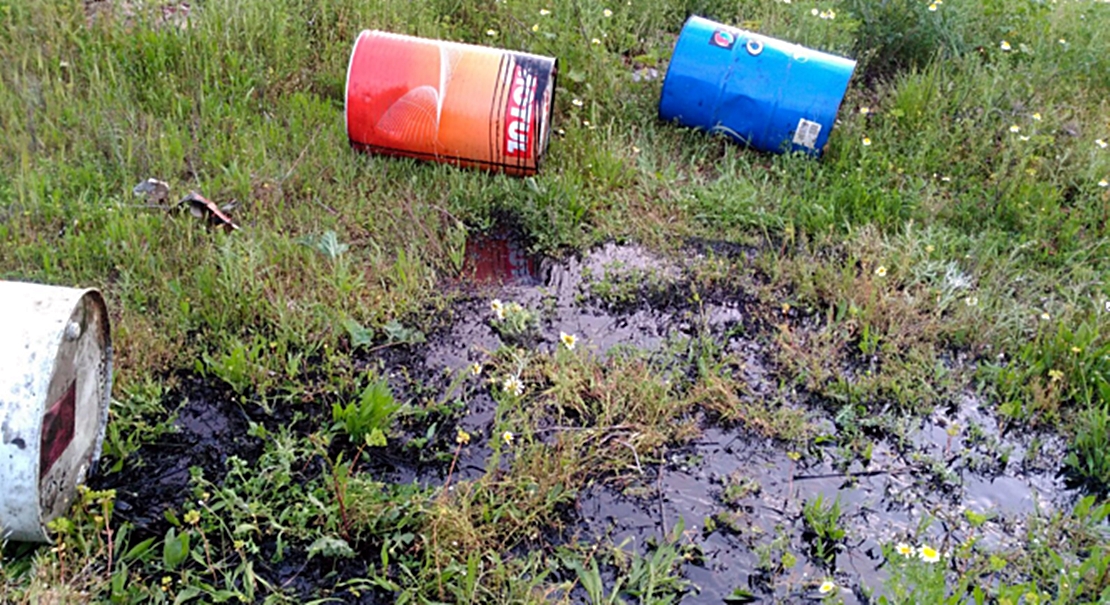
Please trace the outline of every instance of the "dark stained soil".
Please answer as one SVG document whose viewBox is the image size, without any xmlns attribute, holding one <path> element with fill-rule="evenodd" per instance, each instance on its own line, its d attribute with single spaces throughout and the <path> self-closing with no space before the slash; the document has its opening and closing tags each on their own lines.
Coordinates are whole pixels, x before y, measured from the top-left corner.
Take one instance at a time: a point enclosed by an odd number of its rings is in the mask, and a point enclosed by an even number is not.
<svg viewBox="0 0 1110 605">
<path fill-rule="evenodd" d="M 882 543 L 910 538 L 925 517 L 939 519 L 928 528 L 929 539 L 942 549 L 959 543 L 972 532 L 965 510 L 991 515 L 976 534 L 987 533 L 986 548 L 1002 548 L 1015 544 L 1030 513 L 1066 506 L 1075 496 L 1056 475 L 1065 447 L 1058 438 L 1000 434 L 998 421 L 975 394 L 971 393 L 924 419 L 905 418 L 903 438 L 878 436 L 869 463 L 854 461 L 845 468 L 834 448 L 814 444 L 795 462 L 786 446 L 737 426 L 722 426 L 707 417 L 701 439 L 668 452 L 662 464 L 646 465 L 640 479 L 622 487 L 597 483 L 579 495 L 576 518 L 580 535 L 646 551 L 650 539 L 662 539 L 682 518 L 686 531 L 684 539 L 702 550 L 704 561 L 686 566 L 685 575 L 696 586 L 684 603 L 719 603 L 737 587 L 766 598 L 795 601 L 811 597 L 815 581 L 830 577 L 846 589 L 845 602 L 867 602 L 861 587 L 882 587 Z M 759 335 L 762 328 L 751 312 L 752 298 L 741 292 L 709 292 L 696 312 L 685 300 L 682 266 L 631 246 L 607 244 L 581 257 L 560 262 L 529 257 L 518 242 L 503 237 L 470 243 L 465 282 L 453 285 L 469 292 L 425 344 L 388 348 L 356 363 L 381 363 L 392 371 L 391 385 L 403 396 L 415 375 L 424 387 L 447 390 L 446 370 L 457 371 L 478 360 L 501 342 L 488 323 L 488 301 L 496 297 L 544 310 L 544 334 L 573 333 L 601 356 L 618 345 L 657 351 L 669 336 L 707 331 L 745 360 L 744 376 L 751 397 L 767 397 L 782 392 Z M 224 477 L 229 455 L 252 461 L 263 452 L 263 441 L 247 434 L 251 421 L 274 427 L 290 421 L 249 403 L 239 403 L 230 389 L 191 375 L 182 375 L 166 406 L 177 410 L 176 429 L 137 451 L 120 472 L 91 478 L 95 489 L 117 489 L 117 517 L 134 524 L 137 536 L 162 535 L 168 527 L 164 512 L 179 507 L 190 490 L 190 467 L 200 467 L 208 478 Z M 276 544 L 268 544 L 259 573 L 269 582 L 305 598 L 326 594 L 341 580 L 365 575 L 361 556 L 351 560 L 307 559 L 303 545 L 290 546 L 277 564 L 272 562 Z M 802 514 L 803 504 L 819 495 L 831 501 L 839 497 L 849 538 L 831 568 L 811 557 Z M 484 394 L 473 399 L 457 424 L 475 436 L 456 468 L 456 477 L 473 478 L 485 473 L 496 403 Z M 446 463 L 436 459 L 418 460 L 394 447 L 367 470 L 384 481 L 442 484 Z M 772 575 L 757 551 L 778 535 L 799 559 L 794 568 Z M 585 284 L 604 278 L 620 284 L 622 275 L 642 280 L 625 295 L 602 300 L 589 296 Z M 789 403 L 807 411 L 824 434 L 837 430 L 829 412 L 798 394 L 789 394 Z M 688 255 L 748 255 L 744 248 L 693 241 Z M 368 592 L 358 602 L 389 602 L 389 594 Z M 320 406 L 307 412 L 330 421 L 330 408 Z M 552 349 L 559 344 L 549 335 L 536 346 Z"/>
</svg>

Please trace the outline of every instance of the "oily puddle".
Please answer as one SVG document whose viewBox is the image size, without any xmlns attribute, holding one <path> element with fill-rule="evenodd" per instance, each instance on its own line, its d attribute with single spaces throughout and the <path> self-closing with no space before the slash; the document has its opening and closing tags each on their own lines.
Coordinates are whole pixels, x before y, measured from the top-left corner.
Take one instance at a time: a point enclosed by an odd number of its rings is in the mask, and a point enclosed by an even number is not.
<svg viewBox="0 0 1110 605">
<path fill-rule="evenodd" d="M 868 465 L 854 462 L 845 470 L 831 448 L 817 448 L 795 461 L 787 447 L 741 428 L 707 427 L 700 439 L 666 455 L 663 465 L 650 466 L 622 488 L 597 483 L 580 494 L 581 537 L 646 552 L 649 542 L 662 540 L 682 519 L 685 541 L 702 549 L 704 562 L 686 565 L 685 574 L 695 587 L 684 602 L 720 602 L 736 588 L 787 601 L 813 596 L 822 579 L 835 579 L 846 602 L 865 602 L 864 586 L 882 594 L 884 543 L 926 541 L 944 553 L 974 535 L 985 549 L 1018 549 L 1028 516 L 1064 507 L 1074 496 L 1056 475 L 1065 449 L 1061 439 L 1042 436 L 1040 441 L 998 434 L 998 420 L 970 393 L 950 409 L 942 409 L 905 427 L 899 440 L 889 436 L 875 442 Z M 493 248 L 498 259 L 518 259 L 502 263 L 501 272 L 485 270 L 495 296 L 547 311 L 542 347 L 556 347 L 559 331 L 577 334 L 586 345 L 601 353 L 626 344 L 642 350 L 658 350 L 670 338 L 708 328 L 730 351 L 744 360 L 742 377 L 750 397 L 769 397 L 781 389 L 758 340 L 735 335 L 746 320 L 745 297 L 716 297 L 695 313 L 680 304 L 630 305 L 614 313 L 581 296 L 615 274 L 650 274 L 676 280 L 682 270 L 633 246 L 606 245 L 578 260 L 522 263 L 525 256 L 505 252 L 500 241 Z M 430 347 L 427 358 L 429 371 L 464 368 L 501 344 L 488 324 L 488 298 L 480 297 L 457 308 L 458 317 L 441 343 Z M 826 504 L 839 500 L 847 537 L 830 567 L 810 556 L 803 507 L 821 496 Z M 464 456 L 465 476 L 472 479 L 484 473 L 495 403 L 489 397 L 475 400 L 459 425 L 479 438 Z M 828 413 L 813 408 L 809 414 L 822 433 L 836 433 Z M 789 571 L 776 564 L 787 551 L 799 561 Z M 619 304 L 621 295 L 604 290 Z"/>
<path fill-rule="evenodd" d="M 1015 547 L 1030 514 L 1064 506 L 1072 496 L 1055 477 L 1064 448 L 1050 437 L 1031 449 L 1028 440 L 1001 436 L 982 402 L 969 395 L 953 407 L 918 422 L 899 439 L 876 439 L 868 466 L 857 461 L 842 469 L 831 447 L 813 447 L 794 461 L 788 447 L 739 427 L 720 427 L 706 421 L 700 438 L 666 452 L 662 465 L 645 457 L 640 475 L 592 485 L 579 494 L 576 510 L 580 539 L 647 553 L 650 540 L 660 541 L 682 520 L 685 530 L 682 540 L 701 549 L 703 559 L 686 565 L 683 574 L 694 586 L 683 603 L 720 602 L 737 587 L 759 596 L 791 601 L 811 596 L 822 579 L 835 579 L 846 602 L 862 602 L 862 586 L 882 589 L 882 544 L 913 538 L 924 520 L 935 519 L 922 538 L 943 551 L 975 534 L 987 549 Z M 486 359 L 503 344 L 491 321 L 490 301 L 496 298 L 540 311 L 542 328 L 527 345 L 542 352 L 557 349 L 561 332 L 577 335 L 581 347 L 603 359 L 618 347 L 664 354 L 675 339 L 709 335 L 724 350 L 744 361 L 736 379 L 745 383 L 745 397 L 755 401 L 776 396 L 807 412 L 820 433 L 836 432 L 827 411 L 806 408 L 797 395 L 785 392 L 764 353 L 759 324 L 751 318 L 751 298 L 740 292 L 717 292 L 692 305 L 681 285 L 684 268 L 632 246 L 608 244 L 585 255 L 559 262 L 529 257 L 513 240 L 493 238 L 468 244 L 464 288 L 472 294 L 453 306 L 446 327 L 407 351 L 384 350 L 358 364 L 383 364 L 397 397 L 404 400 L 416 381 L 439 390 L 438 398 L 451 399 L 448 377 Z M 89 481 L 95 489 L 117 488 L 119 516 L 158 533 L 165 510 L 179 506 L 188 490 L 189 467 L 200 466 L 212 481 L 224 475 L 228 455 L 253 460 L 262 452 L 262 441 L 246 434 L 251 421 L 267 424 L 284 422 L 233 402 L 231 394 L 195 379 L 182 386 L 188 393 L 173 432 L 137 452 L 145 465 L 140 472 L 108 474 Z M 270 582 L 308 597 L 366 572 L 364 564 L 315 558 L 309 563 L 289 552 L 283 563 L 261 565 Z M 474 436 L 457 461 L 455 480 L 477 479 L 488 469 L 497 404 L 487 391 L 470 398 L 457 426 Z M 846 538 L 830 569 L 810 555 L 802 507 L 820 495 L 829 503 L 839 498 Z M 446 479 L 446 463 L 418 464 L 395 450 L 365 470 L 381 481 L 441 485 Z M 451 449 L 455 429 L 441 430 L 437 439 Z M 798 560 L 789 570 L 777 564 L 787 551 Z M 330 414 L 321 412 L 304 422 L 330 422 Z M 676 376 L 686 372 L 685 361 L 675 361 Z M 973 527 L 966 510 L 983 515 Z M 690 264 L 704 260 L 695 250 Z"/>
<path fill-rule="evenodd" d="M 974 535 L 989 550 L 1019 549 L 1028 516 L 1066 505 L 1069 495 L 1053 469 L 1032 467 L 1021 460 L 1021 446 L 1016 443 L 1009 463 L 989 474 L 972 469 L 977 453 L 965 436 L 952 437 L 942 428 L 943 439 L 901 452 L 882 442 L 875 445 L 869 466 L 855 463 L 845 472 L 823 456 L 804 455 L 796 462 L 784 446 L 745 431 L 710 427 L 698 440 L 666 456 L 664 465 L 655 468 L 627 495 L 609 487 L 594 487 L 581 496 L 581 514 L 588 534 L 611 543 L 641 545 L 665 535 L 681 517 L 686 529 L 683 538 L 704 552 L 704 563 L 686 565 L 686 576 L 700 591 L 687 597 L 687 602 L 720 602 L 735 589 L 791 602 L 817 596 L 816 587 L 827 578 L 836 582 L 846 603 L 868 603 L 862 588 L 869 587 L 881 595 L 884 576 L 882 546 L 898 542 L 925 543 L 947 553 Z M 848 534 L 830 569 L 812 555 L 802 508 L 819 497 L 827 504 L 839 500 L 842 527 Z M 938 415 L 925 421 L 917 435 L 930 435 L 948 422 L 948 416 Z M 959 415 L 981 416 L 978 401 L 968 396 Z M 792 568 L 784 569 L 780 562 L 787 551 L 798 560 Z M 940 479 L 928 466 L 942 464 L 948 474 Z M 926 462 L 927 452 L 942 453 L 947 446 L 951 453 Z M 966 511 L 986 516 L 976 527 Z"/>
</svg>

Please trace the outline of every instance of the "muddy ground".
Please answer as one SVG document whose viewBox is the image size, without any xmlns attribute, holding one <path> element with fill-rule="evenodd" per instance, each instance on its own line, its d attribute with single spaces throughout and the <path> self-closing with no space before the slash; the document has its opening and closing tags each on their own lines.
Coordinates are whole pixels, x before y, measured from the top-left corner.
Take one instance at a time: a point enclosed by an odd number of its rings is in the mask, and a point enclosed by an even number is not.
<svg viewBox="0 0 1110 605">
<path fill-rule="evenodd" d="M 881 588 L 884 576 L 881 544 L 910 539 L 926 519 L 934 519 L 924 534 L 943 551 L 961 542 L 973 531 L 966 510 L 989 516 L 975 532 L 989 549 L 1017 546 L 1029 515 L 1066 506 L 1077 497 L 1058 476 L 1065 445 L 1055 436 L 1002 434 L 989 404 L 970 391 L 924 418 L 892 418 L 904 431 L 874 434 L 870 463 L 846 462 L 831 446 L 813 444 L 795 461 L 791 446 L 745 427 L 706 421 L 701 438 L 642 463 L 639 477 L 617 483 L 597 482 L 580 494 L 573 514 L 578 536 L 644 550 L 652 538 L 660 539 L 683 520 L 686 539 L 705 555 L 686 566 L 685 575 L 694 584 L 684 603 L 720 603 L 738 587 L 760 596 L 794 601 L 811 597 L 815 579 L 831 577 L 843 588 L 846 602 L 869 602 L 864 587 Z M 512 239 L 493 238 L 473 243 L 469 250 L 468 279 L 450 285 L 464 293 L 441 328 L 420 345 L 387 348 L 355 364 L 384 363 L 391 371 L 396 393 L 405 393 L 404 375 L 447 389 L 446 373 L 463 369 L 501 344 L 489 321 L 489 300 L 494 297 L 544 309 L 545 334 L 572 333 L 601 357 L 618 345 L 659 352 L 670 336 L 708 330 L 721 345 L 742 358 L 748 398 L 776 396 L 805 411 L 819 434 L 835 434 L 838 425 L 828 409 L 778 376 L 767 352 L 767 330 L 750 311 L 755 300 L 746 292 L 708 292 L 697 310 L 679 292 L 657 287 L 648 296 L 602 302 L 588 295 L 590 282 L 619 280 L 620 274 L 656 276 L 663 283 L 679 277 L 683 267 L 633 246 L 608 244 L 580 257 L 559 262 L 529 258 Z M 262 441 L 247 434 L 251 421 L 274 428 L 294 420 L 278 409 L 269 414 L 256 404 L 240 404 L 229 388 L 183 373 L 168 398 L 169 409 L 179 407 L 174 431 L 139 450 L 120 472 L 92 478 L 91 487 L 118 489 L 117 516 L 134 524 L 139 535 L 162 535 L 168 526 L 164 512 L 179 507 L 189 490 L 189 467 L 201 467 L 208 478 L 224 477 L 229 455 L 252 461 L 262 450 Z M 365 572 L 358 559 L 334 561 L 320 557 L 308 562 L 294 547 L 280 562 L 261 561 L 258 573 L 270 582 L 307 597 Z M 802 515 L 803 503 L 819 495 L 841 501 L 848 538 L 831 571 L 811 556 Z M 460 458 L 456 476 L 473 479 L 485 471 L 496 403 L 486 394 L 473 399 L 458 425 L 475 436 Z M 445 479 L 446 463 L 441 460 L 418 461 L 389 451 L 369 470 L 378 480 L 438 484 Z M 775 570 L 759 557 L 775 538 L 799 558 L 792 570 Z M 311 433 L 314 423 L 330 423 L 330 407 L 315 404 L 304 407 L 296 428 Z M 692 262 L 706 253 L 751 255 L 743 249 L 692 244 L 688 251 Z M 389 602 L 389 594 L 363 594 L 363 602 Z M 557 347 L 557 341 L 534 343 L 541 348 Z M 305 479 L 318 470 L 306 463 Z"/>
</svg>

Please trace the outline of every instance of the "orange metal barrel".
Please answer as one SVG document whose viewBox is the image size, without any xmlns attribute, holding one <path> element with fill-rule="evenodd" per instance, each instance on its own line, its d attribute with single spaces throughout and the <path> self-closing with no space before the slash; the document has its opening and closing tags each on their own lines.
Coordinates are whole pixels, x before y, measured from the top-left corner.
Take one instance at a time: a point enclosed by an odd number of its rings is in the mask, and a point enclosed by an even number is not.
<svg viewBox="0 0 1110 605">
<path fill-rule="evenodd" d="M 362 31 L 354 44 L 347 75 L 345 116 L 349 140 L 354 148 L 373 153 L 417 158 L 520 175 L 535 175 L 548 144 L 557 62 L 555 58 L 458 43 L 425 39 L 377 31 Z"/>
</svg>

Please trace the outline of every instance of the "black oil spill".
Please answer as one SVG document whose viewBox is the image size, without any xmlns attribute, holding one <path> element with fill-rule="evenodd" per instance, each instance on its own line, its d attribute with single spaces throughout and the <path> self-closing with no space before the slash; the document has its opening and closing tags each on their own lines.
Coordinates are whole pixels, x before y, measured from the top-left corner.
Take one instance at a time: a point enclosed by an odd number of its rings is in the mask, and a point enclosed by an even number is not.
<svg viewBox="0 0 1110 605">
<path fill-rule="evenodd" d="M 685 543 L 700 547 L 705 560 L 686 565 L 684 574 L 695 586 L 683 603 L 719 603 L 737 587 L 764 598 L 794 602 L 809 598 L 820 580 L 834 578 L 846 603 L 864 602 L 863 587 L 882 590 L 882 545 L 913 537 L 925 519 L 937 519 L 921 538 L 943 551 L 976 534 L 989 549 L 1015 546 L 1030 513 L 1066 506 L 1074 496 L 1055 475 L 1065 448 L 1058 438 L 1002 435 L 988 405 L 971 393 L 927 418 L 906 418 L 903 437 L 875 437 L 870 461 L 845 464 L 833 447 L 809 446 L 796 460 L 787 446 L 738 426 L 722 426 L 705 417 L 701 438 L 669 449 L 661 463 L 644 464 L 642 475 L 623 487 L 596 483 L 579 495 L 575 518 L 582 538 L 627 545 L 645 554 L 649 541 L 663 539 L 682 519 Z M 806 413 L 819 431 L 835 437 L 836 425 L 826 409 L 807 405 L 769 361 L 766 327 L 753 320 L 755 300 L 743 291 L 703 292 L 698 305 L 690 304 L 685 264 L 700 262 L 716 252 L 710 242 L 693 245 L 682 263 L 658 257 L 637 246 L 607 244 L 581 256 L 560 261 L 530 257 L 520 242 L 494 237 L 469 242 L 464 267 L 466 297 L 451 309 L 451 317 L 424 344 L 380 351 L 369 361 L 386 368 L 395 391 L 402 399 L 415 381 L 446 399 L 449 377 L 480 361 L 503 344 L 490 323 L 490 300 L 514 301 L 540 311 L 542 327 L 535 348 L 553 350 L 561 331 L 578 336 L 580 345 L 603 359 L 618 347 L 661 353 L 672 339 L 709 334 L 723 349 L 744 362 L 733 378 L 744 383 L 746 398 L 776 398 Z M 164 511 L 180 505 L 189 487 L 189 467 L 198 466 L 214 482 L 225 476 L 228 455 L 251 461 L 261 455 L 263 442 L 246 434 L 250 421 L 275 423 L 259 409 L 237 404 L 229 391 L 186 376 L 180 389 L 169 396 L 182 400 L 174 431 L 140 448 L 127 472 L 91 478 L 92 488 L 117 488 L 117 515 L 153 535 L 165 531 Z M 366 565 L 306 563 L 295 546 L 283 561 L 264 568 L 269 581 L 303 597 L 329 594 L 339 580 L 364 575 Z M 457 462 L 455 478 L 474 479 L 486 471 L 496 409 L 494 398 L 482 393 L 470 398 L 457 423 L 474 437 Z M 819 495 L 829 501 L 839 499 L 848 536 L 830 566 L 811 558 L 801 508 Z M 446 462 L 416 462 L 401 449 L 390 448 L 368 470 L 378 480 L 436 485 L 445 481 Z M 790 569 L 769 569 L 766 554 L 774 540 L 798 559 Z M 441 452 L 453 448 L 453 437 L 441 426 L 437 443 Z M 972 525 L 967 511 L 984 516 Z M 420 427 L 412 427 L 408 437 L 417 437 Z"/>
<path fill-rule="evenodd" d="M 1065 448 L 1058 438 L 1042 437 L 1040 452 L 1029 452 L 1030 437 L 1000 435 L 998 422 L 972 394 L 926 419 L 907 420 L 906 439 L 890 436 L 876 440 L 868 464 L 857 461 L 845 468 L 832 448 L 814 448 L 795 462 L 786 446 L 743 429 L 706 425 L 703 437 L 668 454 L 664 464 L 645 469 L 642 481 L 625 495 L 615 486 L 596 484 L 578 497 L 583 534 L 615 545 L 627 541 L 645 553 L 650 540 L 661 540 L 681 518 L 685 526 L 684 540 L 701 548 L 705 562 L 686 566 L 686 576 L 696 587 L 683 602 L 718 603 L 738 587 L 764 597 L 792 602 L 813 596 L 814 587 L 827 577 L 836 580 L 847 603 L 865 602 L 864 586 L 882 593 L 882 544 L 911 540 L 927 519 L 938 519 L 920 539 L 945 551 L 974 534 L 990 548 L 1017 547 L 1028 514 L 1064 506 L 1075 497 L 1055 475 Z M 683 292 L 668 293 L 663 284 L 681 282 L 683 267 L 636 247 L 607 244 L 581 257 L 546 266 L 540 284 L 533 279 L 501 279 L 481 297 L 458 305 L 452 326 L 426 350 L 428 372 L 465 369 L 501 344 L 489 323 L 489 300 L 495 297 L 543 310 L 543 347 L 556 347 L 559 331 L 576 334 L 581 344 L 602 355 L 618 345 L 649 351 L 658 350 L 670 337 L 709 332 L 725 340 L 721 344 L 743 360 L 742 379 L 749 397 L 771 397 L 783 388 L 763 349 L 767 345 L 749 315 L 751 300 L 741 292 L 717 292 L 695 309 L 680 302 Z M 810 558 L 801 508 L 819 495 L 829 502 L 839 499 L 848 537 L 831 566 Z M 495 403 L 487 397 L 474 400 L 460 426 L 478 437 L 461 461 L 469 478 L 483 473 Z M 621 283 L 624 275 L 643 282 L 625 302 L 618 295 L 601 301 L 582 295 L 598 282 Z M 777 537 L 798 562 L 792 569 L 771 572 L 758 552 Z M 824 409 L 805 407 L 799 395 L 786 394 L 794 405 L 807 409 L 813 423 L 835 437 L 835 424 Z M 723 497 L 730 484 L 748 485 L 742 497 Z M 694 258 L 718 251 L 703 243 L 690 251 Z M 974 528 L 966 511 L 985 516 Z"/>
<path fill-rule="evenodd" d="M 93 475 L 88 481 L 92 489 L 115 489 L 117 493 L 115 511 L 118 519 L 132 523 L 137 536 L 161 535 L 169 526 L 164 513 L 180 505 L 190 488 L 190 469 L 197 466 L 208 480 L 219 481 L 226 475 L 228 457 L 234 455 L 247 460 L 257 459 L 262 452 L 262 440 L 248 435 L 250 419 L 231 391 L 222 385 L 193 376 L 181 376 L 179 387 L 167 394 L 168 408 L 180 404 L 172 430 L 153 442 L 145 444 L 129 458 L 123 472 Z"/>
</svg>

